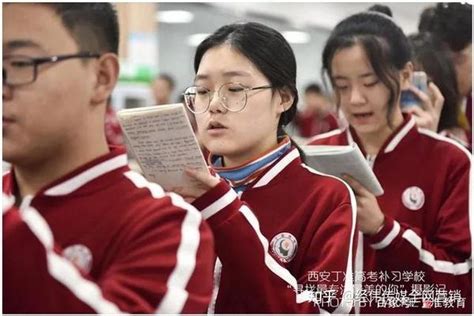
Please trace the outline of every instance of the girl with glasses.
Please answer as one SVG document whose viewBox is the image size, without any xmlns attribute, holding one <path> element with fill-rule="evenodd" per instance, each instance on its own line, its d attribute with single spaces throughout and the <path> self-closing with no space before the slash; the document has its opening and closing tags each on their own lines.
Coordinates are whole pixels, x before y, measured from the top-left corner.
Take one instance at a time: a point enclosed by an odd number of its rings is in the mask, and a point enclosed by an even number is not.
<svg viewBox="0 0 474 316">
<path fill-rule="evenodd" d="M 200 210 L 213 231 L 216 246 L 215 289 L 209 312 L 221 313 L 315 313 L 325 311 L 348 313 L 352 307 L 352 261 L 355 245 L 355 208 L 354 197 L 348 186 L 338 179 L 321 174 L 305 166 L 298 150 L 282 128 L 294 118 L 298 96 L 296 85 L 296 63 L 292 49 L 280 33 L 257 22 L 222 26 L 197 47 L 194 64 L 196 74 L 194 85 L 184 92 L 185 102 L 190 111 L 196 113 L 197 133 L 201 143 L 209 150 L 209 165 L 215 176 L 189 170 L 188 174 L 201 184 L 198 190 L 179 191 Z"/>
<path fill-rule="evenodd" d="M 349 124 L 349 128 L 316 136 L 311 144 L 326 145 L 345 145 L 355 142 L 360 147 L 384 189 L 385 194 L 377 198 L 351 177 L 345 178 L 353 189 L 357 199 L 357 219 L 360 232 L 356 262 L 356 274 L 361 275 L 361 294 L 356 298 L 362 313 L 469 313 L 471 306 L 471 245 L 468 207 L 470 155 L 460 144 L 425 129 L 417 128 L 414 117 L 409 114 L 403 114 L 400 105 L 401 90 L 409 88 L 413 65 L 410 60 L 410 46 L 402 30 L 391 18 L 375 13 L 360 13 L 349 17 L 338 24 L 332 32 L 323 51 L 323 69 L 329 77 L 337 98 L 338 104 Z M 430 91 L 435 94 L 440 91 L 430 82 Z"/>
</svg>

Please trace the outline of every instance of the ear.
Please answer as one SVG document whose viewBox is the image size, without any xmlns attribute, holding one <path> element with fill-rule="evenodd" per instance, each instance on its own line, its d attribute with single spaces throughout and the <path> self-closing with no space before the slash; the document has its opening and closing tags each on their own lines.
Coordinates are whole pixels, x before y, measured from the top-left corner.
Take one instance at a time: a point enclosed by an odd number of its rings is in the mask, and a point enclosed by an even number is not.
<svg viewBox="0 0 474 316">
<path fill-rule="evenodd" d="M 294 97 L 289 88 L 286 87 L 278 90 L 280 96 L 279 100 L 279 104 L 277 106 L 277 110 L 278 114 L 280 114 L 286 111 L 292 106 L 294 99 Z"/>
<path fill-rule="evenodd" d="M 116 54 L 110 53 L 106 53 L 100 57 L 96 65 L 96 82 L 93 93 L 91 103 L 95 105 L 105 103 L 110 95 L 115 86 L 118 79 L 119 71 L 119 62 Z"/>
<path fill-rule="evenodd" d="M 413 66 L 412 62 L 407 62 L 404 67 L 400 72 L 400 76 L 401 90 L 406 90 L 411 85 L 413 73 Z"/>
</svg>

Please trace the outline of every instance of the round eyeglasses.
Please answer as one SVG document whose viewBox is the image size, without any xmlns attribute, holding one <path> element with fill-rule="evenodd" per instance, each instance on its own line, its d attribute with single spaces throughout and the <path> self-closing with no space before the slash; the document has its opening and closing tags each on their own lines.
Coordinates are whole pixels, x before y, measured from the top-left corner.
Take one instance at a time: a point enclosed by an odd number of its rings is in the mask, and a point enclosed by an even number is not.
<svg viewBox="0 0 474 316">
<path fill-rule="evenodd" d="M 248 94 L 249 91 L 259 90 L 272 88 L 272 86 L 262 86 L 251 88 L 246 87 L 239 83 L 225 83 L 218 89 L 217 94 L 220 102 L 224 108 L 231 112 L 239 112 L 243 110 L 247 104 Z M 192 86 L 187 88 L 183 94 L 186 107 L 194 114 L 202 114 L 209 110 L 211 102 L 215 92 L 203 87 L 197 86 Z"/>
</svg>

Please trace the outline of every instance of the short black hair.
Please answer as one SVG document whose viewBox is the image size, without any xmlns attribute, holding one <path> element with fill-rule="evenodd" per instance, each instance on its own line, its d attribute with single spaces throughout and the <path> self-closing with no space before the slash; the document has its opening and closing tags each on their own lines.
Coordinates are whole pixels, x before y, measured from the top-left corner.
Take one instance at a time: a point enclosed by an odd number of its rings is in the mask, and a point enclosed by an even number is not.
<svg viewBox="0 0 474 316">
<path fill-rule="evenodd" d="M 435 9 L 435 14 L 433 18 L 433 27 L 432 32 L 448 45 L 451 50 L 456 52 L 465 49 L 472 41 L 472 5 L 468 4 L 454 3 L 438 3 Z"/>
<path fill-rule="evenodd" d="M 432 32 L 433 30 L 434 19 L 435 13 L 435 7 L 426 7 L 422 12 L 420 16 L 420 18 L 418 26 L 418 31 L 421 32 Z"/>
<path fill-rule="evenodd" d="M 390 7 L 389 7 L 385 5 L 379 4 L 375 4 L 373 5 L 366 10 L 376 12 L 382 13 L 388 16 L 393 17 L 392 11 L 391 11 Z"/>
<path fill-rule="evenodd" d="M 166 81 L 172 90 L 174 89 L 175 85 L 175 81 L 171 75 L 166 73 L 161 73 L 163 74 L 158 75 L 155 80 L 157 80 L 161 79 Z"/>
<path fill-rule="evenodd" d="M 304 91 L 306 95 L 308 93 L 313 93 L 320 94 L 322 93 L 322 89 L 320 85 L 316 83 L 311 83 L 307 85 Z"/>
<path fill-rule="evenodd" d="M 202 58 L 206 51 L 212 48 L 224 44 L 228 44 L 250 60 L 262 73 L 270 82 L 274 91 L 279 89 L 288 88 L 292 93 L 294 100 L 292 106 L 286 111 L 281 114 L 280 120 L 278 126 L 278 136 L 285 134 L 283 128 L 294 119 L 297 110 L 298 96 L 298 92 L 296 86 L 296 60 L 292 49 L 282 34 L 274 29 L 262 24 L 254 22 L 249 22 L 245 23 L 236 23 L 223 26 L 217 30 L 202 42 L 198 46 L 195 54 L 194 65 L 195 72 L 197 72 Z"/>
<path fill-rule="evenodd" d="M 323 65 L 322 72 L 328 74 L 334 87 L 332 76 L 332 60 L 334 56 L 339 50 L 359 45 L 363 48 L 377 77 L 390 91 L 388 103 L 387 119 L 390 127 L 391 125 L 391 117 L 397 103 L 401 90 L 399 73 L 411 59 L 411 52 L 408 40 L 401 28 L 391 18 L 384 14 L 376 12 L 362 12 L 350 16 L 338 23 L 331 33 L 327 41 L 323 50 Z M 340 105 L 338 96 L 338 106 Z"/>
<path fill-rule="evenodd" d="M 110 52 L 118 54 L 119 38 L 119 27 L 117 15 L 115 8 L 111 3 L 36 3 L 47 6 L 52 8 L 61 19 L 63 24 L 77 43 L 81 51 L 86 51 L 96 53 L 103 53 Z"/>
</svg>

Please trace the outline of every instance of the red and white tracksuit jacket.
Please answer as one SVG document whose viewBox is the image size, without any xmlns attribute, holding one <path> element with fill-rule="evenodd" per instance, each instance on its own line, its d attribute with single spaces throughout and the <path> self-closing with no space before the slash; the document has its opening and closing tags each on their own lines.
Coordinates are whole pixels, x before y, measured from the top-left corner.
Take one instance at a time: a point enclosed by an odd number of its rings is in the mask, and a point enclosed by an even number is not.
<svg viewBox="0 0 474 316">
<path fill-rule="evenodd" d="M 370 237 L 360 234 L 358 254 L 356 261 L 356 271 L 363 286 L 360 298 L 361 312 L 392 313 L 413 313 L 417 312 L 430 313 L 467 313 L 471 311 L 472 292 L 471 288 L 472 280 L 471 240 L 469 222 L 469 179 L 471 154 L 456 142 L 432 132 L 417 128 L 412 117 L 405 115 L 403 123 L 385 142 L 376 157 L 369 158 L 374 172 L 384 189 L 384 194 L 376 199 L 385 217 L 385 226 L 376 234 Z M 310 143 L 314 145 L 346 145 L 355 141 L 364 153 L 366 153 L 354 130 L 350 129 L 338 130 L 316 136 Z M 369 290 L 378 295 L 371 303 L 366 298 Z M 457 297 L 465 297 L 464 309 L 461 301 Z M 377 293 L 377 288 L 382 291 Z"/>
<path fill-rule="evenodd" d="M 341 313 L 348 313 L 352 307 L 353 282 L 352 277 L 355 242 L 355 198 L 349 187 L 343 182 L 333 177 L 320 174 L 303 164 L 296 149 L 292 149 L 276 161 L 251 184 L 240 197 L 223 181 L 193 202 L 211 227 L 214 235 L 217 255 L 219 259 L 216 265 L 214 301 L 209 311 L 219 313 L 316 313 L 323 310 Z"/>
<path fill-rule="evenodd" d="M 18 209 L 14 207 L 14 197 L 17 189 L 13 172 L 3 176 L 3 313 L 116 313 L 120 312 L 137 313 L 205 313 L 212 294 L 212 277 L 214 262 L 212 233 L 198 211 L 177 195 L 165 193 L 159 185 L 148 182 L 142 176 L 128 169 L 126 153 L 120 149 L 113 149 L 110 153 L 87 164 L 45 187 L 34 196 L 26 196 Z"/>
</svg>

